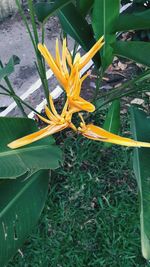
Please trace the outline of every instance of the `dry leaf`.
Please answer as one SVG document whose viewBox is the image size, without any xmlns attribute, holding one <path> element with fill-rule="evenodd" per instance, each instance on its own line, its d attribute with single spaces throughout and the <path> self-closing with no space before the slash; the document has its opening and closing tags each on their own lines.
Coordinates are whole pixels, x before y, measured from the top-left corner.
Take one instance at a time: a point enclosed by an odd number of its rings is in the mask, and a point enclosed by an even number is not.
<svg viewBox="0 0 150 267">
<path fill-rule="evenodd" d="M 143 105 L 144 104 L 144 100 L 142 99 L 136 98 L 132 100 L 131 103 L 132 104 Z"/>
</svg>

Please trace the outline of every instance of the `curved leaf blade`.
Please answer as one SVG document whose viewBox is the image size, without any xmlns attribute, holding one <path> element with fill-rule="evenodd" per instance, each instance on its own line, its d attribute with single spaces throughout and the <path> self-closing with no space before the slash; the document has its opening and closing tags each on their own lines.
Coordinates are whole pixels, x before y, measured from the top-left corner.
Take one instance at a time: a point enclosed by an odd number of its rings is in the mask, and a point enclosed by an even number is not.
<svg viewBox="0 0 150 267">
<path fill-rule="evenodd" d="M 116 99 L 118 100 L 114 100 L 110 106 L 108 110 L 108 112 L 104 123 L 103 128 L 108 131 L 115 134 L 118 134 L 120 127 L 120 100 Z M 113 144 L 107 143 L 105 144 L 104 145 L 104 146 L 109 147 L 113 146 L 111 145 Z"/>
<path fill-rule="evenodd" d="M 61 151 L 54 143 L 54 138 L 50 137 L 44 139 L 19 149 L 14 150 L 7 148 L 7 144 L 12 141 L 28 134 L 34 132 L 38 130 L 38 129 L 34 120 L 23 118 L 0 118 L 0 141 L 1 139 L 0 146 L 0 179 L 14 179 L 26 173 L 29 177 L 33 173 L 39 170 L 46 169 L 54 169 L 58 167 L 59 163 L 62 159 Z"/>
<path fill-rule="evenodd" d="M 85 0 L 76 0 L 77 5 L 76 3 L 78 9 L 83 16 L 86 16 L 89 11 L 92 7 L 94 3 L 94 0 L 87 0 L 89 1 Z"/>
<path fill-rule="evenodd" d="M 49 17 L 55 13 L 60 9 L 66 5 L 73 0 L 57 0 L 54 2 L 52 1 L 48 3 L 40 2 L 41 3 L 36 3 L 34 7 L 35 11 L 36 14 L 39 21 L 43 23 L 45 23 Z"/>
<path fill-rule="evenodd" d="M 92 46 L 93 44 L 93 37 L 92 33 L 91 28 L 86 21 L 80 14 L 77 10 L 75 6 L 73 4 L 69 4 L 68 6 L 59 11 L 58 16 L 59 18 L 64 31 L 68 34 L 80 44 L 83 48 L 83 49 L 88 50 L 91 46 L 90 42 L 91 40 L 89 39 L 92 39 Z"/>
<path fill-rule="evenodd" d="M 95 41 L 94 37 L 93 36 L 92 28 L 82 16 L 76 7 L 71 3 L 70 4 L 61 9 L 58 14 L 59 19 L 62 26 L 63 30 L 73 38 L 76 42 L 80 44 L 85 51 L 87 51 L 94 45 Z M 99 68 L 100 64 L 100 56 L 98 52 L 97 54 L 93 59 L 95 63 Z"/>
<path fill-rule="evenodd" d="M 116 23 L 116 32 L 121 31 L 135 30 L 146 29 L 150 29 L 150 11 L 148 8 L 148 10 L 141 12 L 134 13 L 130 14 L 120 14 Z"/>
<path fill-rule="evenodd" d="M 142 148 L 135 148 L 134 151 L 133 163 L 134 171 L 136 178 L 139 190 L 140 198 L 140 212 L 141 232 L 141 238 L 142 252 L 144 257 L 148 260 L 150 259 L 150 149 Z M 131 109 L 131 127 L 133 135 L 133 136 L 136 140 L 140 140 L 146 142 L 150 142 L 150 119 L 145 112 L 137 108 L 133 107 Z"/>
<path fill-rule="evenodd" d="M 150 43 L 146 42 L 138 41 L 118 41 L 113 45 L 112 46 L 114 50 L 114 53 L 115 55 L 124 57 L 135 61 L 141 64 L 143 64 L 147 66 L 150 66 L 150 55 L 149 57 L 150 51 Z"/>
<path fill-rule="evenodd" d="M 49 177 L 48 171 L 40 171 L 35 174 L 28 179 L 24 176 L 21 177 L 15 180 L 7 180 L 3 181 L 0 185 L 0 240 L 0 265 L 1 267 L 6 265 L 10 259 L 24 243 L 27 237 L 30 233 L 33 227 L 37 222 L 40 216 L 42 210 L 45 203 L 46 198 L 48 189 Z"/>
<path fill-rule="evenodd" d="M 116 20 L 117 20 L 119 15 L 120 1 L 118 0 L 113 1 L 111 0 L 95 0 L 94 2 L 92 20 L 92 24 L 95 35 L 97 40 L 102 36 L 104 35 L 104 37 L 105 43 L 101 54 L 102 58 L 102 63 L 104 71 L 112 62 L 113 58 L 113 50 L 111 46 L 115 41 L 116 39 L 116 34 L 115 30 Z"/>
<path fill-rule="evenodd" d="M 20 63 L 20 61 L 19 57 L 18 57 L 14 55 L 10 58 L 10 59 L 8 63 L 7 63 L 5 67 L 2 68 L 0 65 L 0 81 L 4 78 L 8 76 L 12 73 L 14 72 L 14 66 Z"/>
</svg>

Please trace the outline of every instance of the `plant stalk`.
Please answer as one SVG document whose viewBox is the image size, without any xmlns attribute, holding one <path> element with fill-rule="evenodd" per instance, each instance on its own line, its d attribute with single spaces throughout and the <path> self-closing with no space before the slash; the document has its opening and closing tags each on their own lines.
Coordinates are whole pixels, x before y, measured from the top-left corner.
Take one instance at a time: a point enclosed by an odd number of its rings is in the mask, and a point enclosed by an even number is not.
<svg viewBox="0 0 150 267">
<path fill-rule="evenodd" d="M 34 11 L 33 4 L 32 0 L 28 0 L 28 7 L 29 7 L 31 23 L 33 31 L 33 36 L 30 29 L 29 24 L 22 8 L 18 0 L 16 0 L 16 3 L 18 7 L 18 9 L 25 25 L 32 43 L 33 45 L 37 61 L 37 62 L 38 73 L 40 73 L 40 78 L 43 86 L 45 97 L 47 101 L 48 107 L 49 105 L 49 95 L 48 82 L 46 76 L 46 74 L 45 63 L 43 63 L 43 59 L 39 51 L 37 46 L 39 42 L 38 32 L 37 29 L 35 19 L 35 15 Z M 44 40 L 44 26 L 42 29 L 42 40 Z"/>
</svg>

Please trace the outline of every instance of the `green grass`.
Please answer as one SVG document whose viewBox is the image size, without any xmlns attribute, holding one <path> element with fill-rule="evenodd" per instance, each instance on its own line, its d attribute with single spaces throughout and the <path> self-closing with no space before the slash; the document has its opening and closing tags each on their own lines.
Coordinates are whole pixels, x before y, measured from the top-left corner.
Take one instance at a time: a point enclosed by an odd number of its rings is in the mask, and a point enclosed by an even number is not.
<svg viewBox="0 0 150 267">
<path fill-rule="evenodd" d="M 80 137 L 76 138 L 70 135 L 65 141 L 63 147 L 65 156 L 64 166 L 52 173 L 50 184 L 49 193 L 46 205 L 39 222 L 21 250 L 23 254 L 23 258 L 19 252 L 8 265 L 8 267 L 93 267 L 97 267 L 101 266 L 106 267 L 146 267 L 150 265 L 141 257 L 140 242 L 140 227 L 139 222 L 138 199 L 135 179 L 133 174 L 131 160 L 132 154 L 132 150 L 115 146 L 105 150 L 100 143 L 92 141 Z M 64 134 L 61 137 L 63 140 Z"/>
</svg>

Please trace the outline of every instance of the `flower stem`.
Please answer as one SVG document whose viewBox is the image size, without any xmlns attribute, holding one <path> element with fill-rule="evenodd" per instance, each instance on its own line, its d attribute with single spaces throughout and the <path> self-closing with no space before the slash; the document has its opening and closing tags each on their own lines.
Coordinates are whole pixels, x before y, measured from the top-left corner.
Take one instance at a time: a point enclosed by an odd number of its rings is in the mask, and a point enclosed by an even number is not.
<svg viewBox="0 0 150 267">
<path fill-rule="evenodd" d="M 94 104 L 97 99 L 97 95 L 98 97 L 99 90 L 101 86 L 102 80 L 102 74 L 101 70 L 97 70 L 97 73 L 96 86 L 94 93 L 93 100 L 92 101 Z"/>
<path fill-rule="evenodd" d="M 15 94 L 16 93 L 12 91 L 11 93 L 7 88 L 0 84 L 0 88 L 1 88 L 8 93 L 0 93 L 0 94 L 9 96 L 13 98 L 16 103 L 16 100 L 24 105 L 37 114 L 41 115 L 40 114 L 38 111 L 37 111 L 30 105 L 24 101 L 18 96 Z M 18 105 L 17 102 L 16 104 Z M 27 115 L 26 116 L 27 118 Z"/>
<path fill-rule="evenodd" d="M 39 42 L 39 40 L 37 28 L 35 18 L 35 14 L 33 6 L 33 2 L 32 0 L 28 0 L 28 7 L 30 12 L 30 16 L 33 33 L 33 35 L 30 29 L 29 24 L 25 15 L 24 16 L 24 12 L 20 3 L 19 0 L 16 0 L 16 3 L 18 7 L 19 12 L 22 18 L 25 25 L 30 38 L 34 49 L 37 61 L 37 67 L 40 78 L 42 83 L 45 96 L 48 105 L 49 107 L 49 94 L 48 83 L 46 75 L 46 71 L 45 64 L 43 61 L 43 59 L 39 51 L 37 46 Z M 44 27 L 42 27 L 42 43 L 44 40 Z"/>
</svg>

